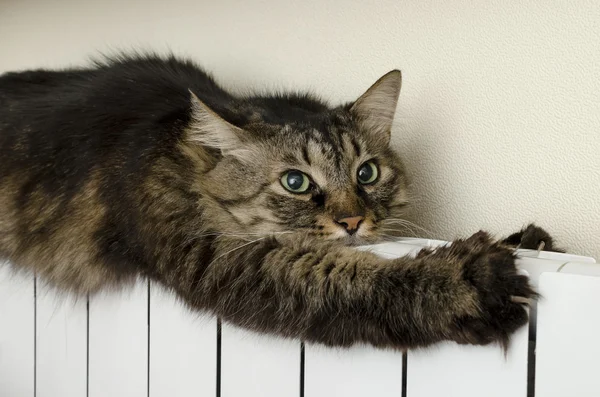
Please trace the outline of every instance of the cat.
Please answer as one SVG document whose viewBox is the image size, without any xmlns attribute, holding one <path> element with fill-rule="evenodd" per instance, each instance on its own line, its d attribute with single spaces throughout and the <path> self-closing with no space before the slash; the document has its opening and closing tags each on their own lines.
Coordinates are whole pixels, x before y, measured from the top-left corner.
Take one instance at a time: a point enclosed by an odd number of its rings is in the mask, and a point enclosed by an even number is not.
<svg viewBox="0 0 600 397">
<path fill-rule="evenodd" d="M 170 55 L 124 54 L 97 60 L 88 67 L 59 70 L 34 70 L 1 74 L 0 78 L 0 257 L 17 269 L 34 271 L 40 279 L 64 291 L 87 295 L 126 284 L 138 277 L 146 277 L 174 291 L 191 308 L 216 315 L 224 321 L 259 332 L 333 346 L 350 346 L 361 342 L 382 348 L 403 349 L 425 346 L 445 340 L 480 345 L 494 342 L 506 346 L 512 333 L 527 322 L 527 300 L 537 296 L 525 276 L 517 273 L 514 251 L 526 230 L 500 243 L 481 231 L 450 246 L 421 252 L 416 258 L 385 259 L 351 246 L 381 241 L 387 221 L 400 218 L 408 202 L 407 179 L 400 157 L 390 146 L 390 135 L 401 86 L 401 73 L 395 69 L 379 79 L 355 101 L 335 107 L 307 93 L 235 95 L 221 88 L 210 75 L 192 61 Z"/>
</svg>

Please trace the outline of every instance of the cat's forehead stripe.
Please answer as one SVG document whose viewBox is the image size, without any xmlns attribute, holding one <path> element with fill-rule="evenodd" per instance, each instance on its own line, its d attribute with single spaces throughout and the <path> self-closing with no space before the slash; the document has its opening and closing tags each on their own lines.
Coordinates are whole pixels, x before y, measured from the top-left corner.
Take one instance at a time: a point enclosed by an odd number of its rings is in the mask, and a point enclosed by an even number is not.
<svg viewBox="0 0 600 397">
<path fill-rule="evenodd" d="M 310 167 L 311 163 L 310 157 L 308 149 L 306 145 L 303 145 L 302 148 L 302 155 L 305 162 L 306 162 Z"/>
<path fill-rule="evenodd" d="M 361 153 L 361 149 L 359 145 L 354 137 L 352 137 L 351 140 L 352 145 L 355 152 L 356 157 L 360 157 Z"/>
</svg>

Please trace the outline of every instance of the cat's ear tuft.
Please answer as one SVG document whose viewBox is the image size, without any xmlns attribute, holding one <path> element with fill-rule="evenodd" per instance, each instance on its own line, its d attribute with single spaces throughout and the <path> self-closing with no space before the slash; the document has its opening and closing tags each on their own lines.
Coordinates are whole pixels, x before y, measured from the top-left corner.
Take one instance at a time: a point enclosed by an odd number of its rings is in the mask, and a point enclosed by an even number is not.
<svg viewBox="0 0 600 397">
<path fill-rule="evenodd" d="M 397 105 L 402 83 L 402 78 L 400 70 L 392 70 L 383 76 L 378 80 L 361 96 L 352 104 L 350 110 L 358 119 L 364 129 L 369 132 L 377 135 L 381 139 L 385 139 L 387 144 L 390 139 L 392 125 Z"/>
<path fill-rule="evenodd" d="M 211 148 L 220 150 L 223 155 L 232 155 L 241 158 L 248 157 L 250 148 L 245 138 L 247 134 L 244 130 L 229 123 L 211 109 L 203 102 L 189 89 L 191 105 L 191 118 L 190 125 L 185 138 L 187 142 L 200 145 Z"/>
</svg>

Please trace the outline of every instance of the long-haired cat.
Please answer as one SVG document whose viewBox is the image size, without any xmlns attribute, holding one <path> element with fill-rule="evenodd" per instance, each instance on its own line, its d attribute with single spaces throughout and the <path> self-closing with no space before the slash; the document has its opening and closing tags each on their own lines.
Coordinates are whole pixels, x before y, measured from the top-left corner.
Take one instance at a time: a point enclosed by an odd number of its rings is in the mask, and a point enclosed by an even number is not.
<svg viewBox="0 0 600 397">
<path fill-rule="evenodd" d="M 386 219 L 397 218 L 407 203 L 406 180 L 401 160 L 390 147 L 390 133 L 401 85 L 401 72 L 394 70 L 382 77 L 355 101 L 335 107 L 306 94 L 239 96 L 226 92 L 203 70 L 189 61 L 151 55 L 117 56 L 88 67 L 60 71 L 38 70 L 3 74 L 0 79 L 0 256 L 19 269 L 31 269 L 42 279 L 59 288 L 87 295 L 104 288 L 121 285 L 141 275 L 171 288 L 192 308 L 213 313 L 226 321 L 254 330 L 337 346 L 365 343 L 383 347 L 404 348 L 423 346 L 443 340 L 474 344 L 507 343 L 511 333 L 528 321 L 522 298 L 535 296 L 525 276 L 516 274 L 514 251 L 481 232 L 444 248 L 421 252 L 416 258 L 384 259 L 350 246 L 380 240 Z"/>
</svg>

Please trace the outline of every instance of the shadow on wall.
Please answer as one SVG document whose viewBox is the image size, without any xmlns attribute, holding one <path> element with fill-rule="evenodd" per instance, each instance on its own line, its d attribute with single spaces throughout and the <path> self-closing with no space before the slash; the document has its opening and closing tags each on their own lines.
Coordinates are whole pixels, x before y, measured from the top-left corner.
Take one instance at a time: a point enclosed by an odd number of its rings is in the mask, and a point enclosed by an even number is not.
<svg viewBox="0 0 600 397">
<path fill-rule="evenodd" d="M 458 231 L 454 228 L 443 228 L 449 215 L 449 208 L 452 204 L 452 197 L 446 195 L 452 189 L 447 189 L 450 179 L 446 174 L 448 170 L 444 165 L 452 159 L 444 145 L 440 145 L 440 132 L 445 131 L 441 120 L 447 119 L 432 111 L 428 105 L 429 92 L 422 92 L 417 96 L 413 96 L 410 103 L 402 102 L 402 94 L 400 98 L 400 104 L 396 114 L 392 135 L 392 145 L 400 154 L 405 166 L 409 183 L 410 204 L 407 208 L 406 219 L 415 224 L 403 231 L 406 236 L 422 237 L 446 240 L 451 240 Z M 431 162 L 432 157 L 440 161 Z"/>
</svg>

